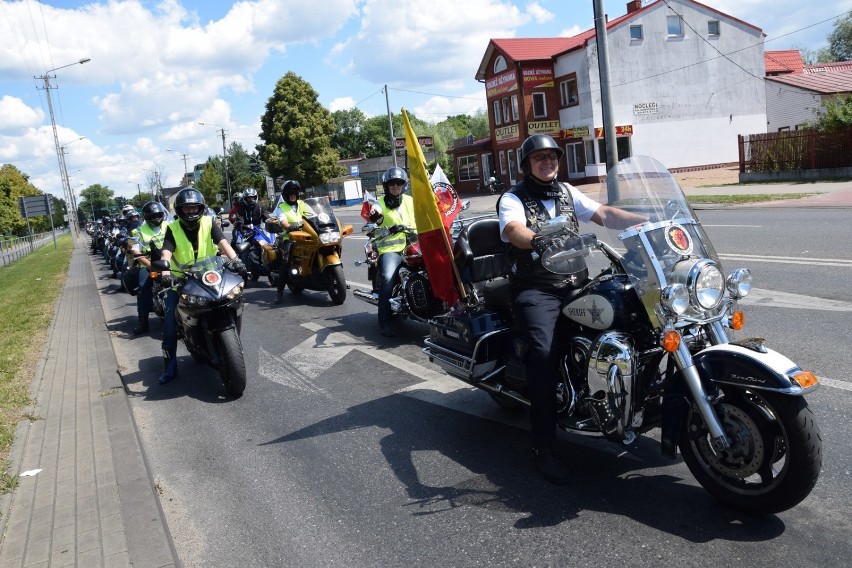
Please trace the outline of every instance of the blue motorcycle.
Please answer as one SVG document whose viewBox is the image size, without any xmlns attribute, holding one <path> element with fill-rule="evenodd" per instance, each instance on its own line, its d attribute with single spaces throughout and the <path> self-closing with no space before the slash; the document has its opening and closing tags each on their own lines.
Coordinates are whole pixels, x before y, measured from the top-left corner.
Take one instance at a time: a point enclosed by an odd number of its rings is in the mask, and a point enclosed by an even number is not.
<svg viewBox="0 0 852 568">
<path fill-rule="evenodd" d="M 244 250 L 235 249 L 249 272 L 249 278 L 253 281 L 258 281 L 261 276 L 266 276 L 270 284 L 274 286 L 274 277 L 269 265 L 275 257 L 275 235 L 259 227 L 250 224 L 242 227 L 238 230 L 235 242 L 238 245 L 242 243 L 248 243 L 249 247 Z"/>
</svg>

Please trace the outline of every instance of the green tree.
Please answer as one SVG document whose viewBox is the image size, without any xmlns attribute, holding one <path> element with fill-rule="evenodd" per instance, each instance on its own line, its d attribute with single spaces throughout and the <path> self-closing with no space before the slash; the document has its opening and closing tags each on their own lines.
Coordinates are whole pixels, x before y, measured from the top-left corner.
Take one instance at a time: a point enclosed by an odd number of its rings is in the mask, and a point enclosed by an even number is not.
<svg viewBox="0 0 852 568">
<path fill-rule="evenodd" d="M 95 218 L 100 218 L 111 214 L 110 208 L 114 209 L 115 205 L 113 200 L 114 192 L 106 186 L 99 184 L 93 184 L 82 190 L 79 195 L 78 208 L 91 214 L 94 212 Z"/>
<path fill-rule="evenodd" d="M 141 214 L 141 210 L 144 205 L 150 201 L 156 200 L 153 194 L 148 192 L 143 192 L 134 195 L 130 200 L 130 204 L 134 206 Z"/>
<path fill-rule="evenodd" d="M 358 158 L 362 153 L 366 154 L 366 149 L 364 127 L 367 119 L 363 112 L 357 108 L 336 111 L 332 113 L 332 118 L 334 119 L 335 131 L 331 138 L 331 146 L 337 150 L 341 157 L 348 158 Z"/>
<path fill-rule="evenodd" d="M 29 182 L 29 176 L 23 173 L 11 164 L 4 164 L 0 169 L 0 234 L 12 234 L 19 236 L 27 235 L 27 221 L 21 216 L 18 198 L 39 195 L 43 193 Z M 41 232 L 50 228 L 50 220 L 46 217 L 37 217 L 29 219 L 33 232 Z"/>
<path fill-rule="evenodd" d="M 828 53 L 832 61 L 847 61 L 852 60 L 852 10 L 851 10 L 842 18 L 837 19 L 834 23 L 834 29 L 828 36 Z"/>
<path fill-rule="evenodd" d="M 334 121 L 329 111 L 318 102 L 318 95 L 311 85 L 293 72 L 287 72 L 277 83 L 272 96 L 268 99 L 265 112 L 261 117 L 261 130 L 260 137 L 263 143 L 257 147 L 260 157 L 267 165 L 273 177 L 283 176 L 293 179 L 299 179 L 307 187 L 320 184 L 343 173 L 343 169 L 338 164 L 339 154 L 331 145 L 331 138 L 335 131 Z"/>
<path fill-rule="evenodd" d="M 199 179 L 195 184 L 195 188 L 199 190 L 205 198 L 205 202 L 210 206 L 221 206 L 221 201 L 216 198 L 217 194 L 225 195 L 223 188 L 223 178 L 213 163 L 217 159 L 210 158 Z M 221 168 L 221 159 L 219 163 Z"/>
<path fill-rule="evenodd" d="M 852 126 L 852 96 L 848 96 L 844 99 L 838 98 L 826 101 L 820 110 L 816 120 L 808 125 L 822 131 Z"/>
</svg>

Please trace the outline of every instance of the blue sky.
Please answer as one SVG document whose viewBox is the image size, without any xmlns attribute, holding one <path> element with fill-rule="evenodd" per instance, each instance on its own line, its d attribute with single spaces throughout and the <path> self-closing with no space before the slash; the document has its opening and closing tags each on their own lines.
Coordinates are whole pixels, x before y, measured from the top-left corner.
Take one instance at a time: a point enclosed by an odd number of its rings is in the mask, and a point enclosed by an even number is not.
<svg viewBox="0 0 852 568">
<path fill-rule="evenodd" d="M 177 185 L 182 174 L 184 153 L 189 166 L 223 150 L 219 129 L 224 127 L 227 142 L 238 141 L 250 152 L 258 142 L 259 118 L 278 78 L 292 70 L 313 85 L 321 103 L 331 110 L 357 106 L 370 116 L 386 113 L 385 84 L 393 113 L 403 107 L 421 118 L 435 123 L 449 114 L 472 113 L 485 106 L 484 87 L 473 79 L 490 37 L 548 37 L 572 35 L 593 27 L 592 0 L 261 0 L 230 2 L 215 0 L 114 1 L 109 2 L 0 0 L 0 163 L 14 163 L 40 190 L 63 197 L 49 113 L 41 77 L 49 69 L 72 64 L 56 71 L 51 83 L 60 144 L 67 145 L 67 169 L 75 192 L 93 183 L 108 185 L 118 195 L 130 196 L 146 184 L 146 170 L 162 170 L 166 185 Z M 824 47 L 834 19 L 852 8 L 852 0 L 825 0 L 815 5 L 799 0 L 705 0 L 704 4 L 759 27 L 767 34 L 766 50 Z M 626 13 L 626 0 L 605 0 L 605 9 L 613 19 Z M 83 58 L 92 58 L 86 65 L 73 64 Z"/>
</svg>

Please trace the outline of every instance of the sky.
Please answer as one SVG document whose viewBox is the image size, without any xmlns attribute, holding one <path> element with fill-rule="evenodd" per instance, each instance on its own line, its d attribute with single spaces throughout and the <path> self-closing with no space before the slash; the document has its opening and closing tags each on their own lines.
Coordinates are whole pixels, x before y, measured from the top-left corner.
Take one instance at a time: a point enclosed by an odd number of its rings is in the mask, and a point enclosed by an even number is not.
<svg viewBox="0 0 852 568">
<path fill-rule="evenodd" d="M 186 161 L 189 170 L 209 156 L 222 154 L 222 129 L 228 146 L 235 140 L 251 153 L 259 142 L 260 118 L 279 78 L 291 70 L 312 85 L 320 103 L 331 111 L 357 107 L 370 117 L 404 109 L 431 123 L 453 114 L 472 114 L 485 107 L 485 88 L 474 78 L 490 38 L 572 36 L 594 27 L 593 0 L 250 0 L 74 1 L 0 0 L 0 164 L 14 164 L 42 191 L 64 199 L 44 80 L 48 76 L 59 144 L 64 147 L 71 188 L 75 193 L 96 182 L 127 198 L 147 188 L 148 171 L 163 171 L 165 187 L 179 185 Z M 823 0 L 815 4 L 798 0 L 706 0 L 702 3 L 764 30 L 766 50 L 825 47 L 835 19 L 852 10 L 852 0 Z M 626 0 L 601 0 L 611 20 L 626 13 Z"/>
</svg>

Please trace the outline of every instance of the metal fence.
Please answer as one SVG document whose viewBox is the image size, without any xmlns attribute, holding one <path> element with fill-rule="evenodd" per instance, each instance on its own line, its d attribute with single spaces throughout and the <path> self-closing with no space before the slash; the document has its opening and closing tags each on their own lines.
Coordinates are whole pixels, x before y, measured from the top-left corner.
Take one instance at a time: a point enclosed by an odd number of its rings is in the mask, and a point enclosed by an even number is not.
<svg viewBox="0 0 852 568">
<path fill-rule="evenodd" d="M 54 233 L 50 232 L 46 232 L 24 237 L 2 240 L 0 240 L 0 267 L 3 267 L 47 244 L 53 242 L 54 238 Z M 68 232 L 68 228 L 54 232 L 56 237 Z"/>
<path fill-rule="evenodd" d="M 852 167 L 852 127 L 828 131 L 820 131 L 809 129 L 738 136 L 740 173 L 757 173 L 832 168 Z"/>
</svg>

